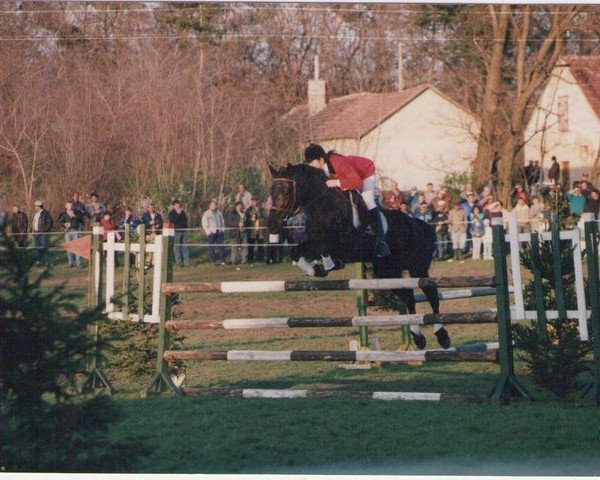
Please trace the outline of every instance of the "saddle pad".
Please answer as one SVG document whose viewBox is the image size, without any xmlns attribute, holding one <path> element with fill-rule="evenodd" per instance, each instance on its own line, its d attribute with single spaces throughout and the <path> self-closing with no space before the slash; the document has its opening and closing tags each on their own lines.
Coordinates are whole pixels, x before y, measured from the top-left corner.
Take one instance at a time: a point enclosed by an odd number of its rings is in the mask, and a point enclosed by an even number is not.
<svg viewBox="0 0 600 480">
<path fill-rule="evenodd" d="M 361 226 L 360 217 L 358 211 L 358 207 L 351 193 L 350 192 L 349 199 L 350 197 L 350 202 L 352 206 L 352 215 L 353 225 L 356 230 Z M 387 234 L 388 230 L 388 226 L 387 219 L 383 213 L 379 208 L 378 212 L 380 216 L 381 221 L 383 228 L 384 234 Z"/>
</svg>

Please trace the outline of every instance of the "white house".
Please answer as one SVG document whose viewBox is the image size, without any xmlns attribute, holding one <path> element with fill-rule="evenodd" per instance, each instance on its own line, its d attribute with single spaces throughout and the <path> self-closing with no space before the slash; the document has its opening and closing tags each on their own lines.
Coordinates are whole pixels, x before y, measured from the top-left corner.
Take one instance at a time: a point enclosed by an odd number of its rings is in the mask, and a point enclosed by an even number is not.
<svg viewBox="0 0 600 480">
<path fill-rule="evenodd" d="M 471 112 L 430 85 L 423 85 L 388 93 L 356 93 L 326 101 L 324 80 L 318 80 L 318 68 L 315 69 L 315 79 L 309 81 L 308 103 L 294 108 L 286 116 L 287 123 L 297 131 L 302 147 L 311 142 L 320 144 L 327 150 L 336 150 L 339 154 L 367 156 L 375 161 L 380 179 L 386 177 L 397 181 L 401 189 L 408 189 L 413 185 L 423 190 L 429 181 L 438 186 L 447 174 L 469 171 L 477 151 L 477 136 L 479 129 L 479 122 Z"/>
<path fill-rule="evenodd" d="M 555 68 L 532 113 L 525 132 L 525 162 L 538 161 L 547 171 L 552 156 L 556 156 L 563 170 L 568 166 L 571 180 L 577 179 L 583 173 L 590 173 L 594 162 L 599 153 L 600 141 L 600 57 L 567 56 L 562 58 Z"/>
</svg>

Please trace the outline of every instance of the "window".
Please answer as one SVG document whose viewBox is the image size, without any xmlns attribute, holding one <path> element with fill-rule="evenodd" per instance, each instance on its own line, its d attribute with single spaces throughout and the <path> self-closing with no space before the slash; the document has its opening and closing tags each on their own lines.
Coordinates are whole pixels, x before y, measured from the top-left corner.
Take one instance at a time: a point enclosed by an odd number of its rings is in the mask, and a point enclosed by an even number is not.
<svg viewBox="0 0 600 480">
<path fill-rule="evenodd" d="M 568 96 L 560 96 L 558 99 L 557 108 L 558 124 L 558 128 L 559 132 L 569 132 L 568 115 Z"/>
</svg>

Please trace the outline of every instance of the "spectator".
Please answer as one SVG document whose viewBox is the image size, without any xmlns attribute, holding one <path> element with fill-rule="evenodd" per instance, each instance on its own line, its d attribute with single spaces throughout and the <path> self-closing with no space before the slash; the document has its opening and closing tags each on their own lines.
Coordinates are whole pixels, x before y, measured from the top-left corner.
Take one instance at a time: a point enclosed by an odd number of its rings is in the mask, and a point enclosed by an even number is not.
<svg viewBox="0 0 600 480">
<path fill-rule="evenodd" d="M 589 213 L 593 214 L 593 218 L 596 219 L 598 218 L 598 213 L 600 209 L 600 192 L 594 188 L 590 188 L 586 196 L 586 200 L 584 208 L 582 213 Z"/>
<path fill-rule="evenodd" d="M 106 210 L 104 213 L 103 217 L 99 223 L 103 230 L 103 241 L 107 241 L 108 236 L 108 232 L 115 231 L 116 228 L 112 219 L 112 214 L 110 211 Z"/>
<path fill-rule="evenodd" d="M 423 203 L 420 204 L 419 209 L 415 216 L 415 218 L 417 218 L 426 222 L 427 223 L 431 223 L 433 220 L 433 214 L 430 209 L 428 205 L 424 200 Z"/>
<path fill-rule="evenodd" d="M 80 193 L 76 191 L 72 193 L 70 202 L 73 210 L 75 214 L 80 220 L 79 224 L 77 226 L 76 231 L 82 231 L 84 227 L 84 223 L 86 215 L 86 209 L 84 205 L 80 200 Z"/>
<path fill-rule="evenodd" d="M 280 245 L 276 245 L 280 243 L 280 235 L 277 233 L 273 233 L 269 231 L 268 242 L 266 257 L 265 263 L 269 264 L 276 263 L 281 263 L 283 260 L 283 247 Z M 272 205 L 272 198 L 269 194 L 264 206 L 265 211 L 270 212 Z"/>
<path fill-rule="evenodd" d="M 414 216 L 414 214 L 419 208 L 420 203 L 418 195 L 418 190 L 416 186 L 412 186 L 411 189 L 410 194 L 407 196 L 405 198 L 406 211 L 412 216 Z"/>
<path fill-rule="evenodd" d="M 586 182 L 589 186 L 593 186 L 590 180 L 589 175 L 589 174 L 585 172 L 581 174 L 580 179 L 580 183 L 582 182 Z"/>
<path fill-rule="evenodd" d="M 540 180 L 541 176 L 541 170 L 540 166 L 539 161 L 534 161 L 530 176 L 531 180 L 530 186 L 534 186 L 538 184 Z"/>
<path fill-rule="evenodd" d="M 47 252 L 49 244 L 49 237 L 48 233 L 52 230 L 53 222 L 51 215 L 44 207 L 42 200 L 36 200 L 34 204 L 35 212 L 33 219 L 33 231 L 34 243 L 36 251 L 36 266 L 42 266 L 51 267 L 51 263 L 47 255 Z"/>
<path fill-rule="evenodd" d="M 12 214 L 9 219 L 9 225 L 12 236 L 18 247 L 23 248 L 25 247 L 25 244 L 28 227 L 28 218 L 26 214 L 20 210 L 19 205 L 15 204 L 12 207 Z"/>
<path fill-rule="evenodd" d="M 76 213 L 73 208 L 73 204 L 70 202 L 65 203 L 65 209 L 59 216 L 59 223 L 64 230 L 65 234 L 65 242 L 67 243 L 77 239 L 78 235 L 79 227 L 83 222 L 83 218 L 80 213 Z M 72 268 L 73 266 L 81 267 L 81 257 L 78 256 L 71 252 L 67 251 L 68 268 Z"/>
<path fill-rule="evenodd" d="M 226 223 L 227 227 L 232 229 L 231 237 L 233 244 L 231 250 L 231 264 L 234 265 L 239 263 L 243 264 L 247 263 L 248 251 L 248 232 L 245 227 L 245 213 L 243 201 L 236 201 L 234 208 L 227 216 Z"/>
<path fill-rule="evenodd" d="M 470 241 L 471 239 L 471 215 L 474 209 L 477 208 L 476 197 L 475 192 L 471 191 L 466 194 L 467 198 L 467 201 L 464 201 L 460 204 L 465 213 L 467 220 L 467 226 L 466 239 L 465 249 L 463 253 L 468 253 L 471 249 L 472 245 Z"/>
<path fill-rule="evenodd" d="M 451 239 L 454 256 L 453 255 L 454 260 L 460 260 L 460 251 L 464 250 L 466 244 L 467 222 L 467 218 L 464 210 L 458 202 L 448 214 L 449 227 L 449 231 Z"/>
<path fill-rule="evenodd" d="M 551 163 L 548 174 L 548 178 L 550 183 L 555 184 L 555 185 L 559 183 L 560 171 L 560 167 L 557 161 L 556 156 L 552 156 Z"/>
<path fill-rule="evenodd" d="M 401 211 L 404 204 L 404 196 L 403 192 L 399 190 L 398 183 L 395 181 L 393 181 L 391 190 L 384 192 L 383 197 L 382 203 L 385 209 Z"/>
<path fill-rule="evenodd" d="M 580 186 L 575 186 L 567 195 L 569 206 L 570 213 L 574 216 L 579 217 L 583 211 L 586 201 L 586 197 L 582 195 L 581 188 Z"/>
<path fill-rule="evenodd" d="M 481 252 L 483 237 L 485 233 L 485 229 L 484 224 L 481 217 L 477 214 L 472 216 L 471 225 L 472 249 L 472 257 L 475 261 L 481 258 Z"/>
<path fill-rule="evenodd" d="M 427 207 L 429 211 L 429 208 L 425 201 L 425 197 L 424 195 L 419 193 L 416 197 L 416 201 L 413 201 L 411 208 L 410 214 L 414 217 L 421 211 L 421 206 L 424 202 Z"/>
<path fill-rule="evenodd" d="M 146 212 L 142 216 L 141 221 L 145 226 L 146 230 L 146 234 L 151 237 L 148 241 L 153 242 L 156 236 L 160 234 L 163 226 L 163 220 L 161 215 L 157 211 L 156 207 L 154 203 L 150 203 L 148 207 Z"/>
<path fill-rule="evenodd" d="M 433 188 L 433 183 L 427 183 L 424 193 L 425 202 L 430 205 L 431 205 L 433 201 L 437 198 L 437 193 Z"/>
<path fill-rule="evenodd" d="M 519 198 L 523 199 L 525 203 L 527 203 L 529 199 L 527 192 L 524 190 L 521 184 L 516 184 L 512 192 L 511 193 L 511 197 L 515 206 L 518 202 Z"/>
<path fill-rule="evenodd" d="M 541 201 L 539 195 L 535 195 L 531 197 L 532 202 L 529 208 L 529 216 L 531 223 L 531 232 L 542 232 L 546 230 L 544 218 L 544 205 Z"/>
<path fill-rule="evenodd" d="M 448 213 L 451 205 L 451 197 L 449 193 L 447 193 L 445 189 L 441 188 L 437 193 L 437 197 L 433 204 L 431 205 L 434 211 L 439 212 L 443 210 L 444 213 Z M 443 203 L 440 202 L 442 199 Z"/>
<path fill-rule="evenodd" d="M 491 225 L 491 220 L 487 218 L 483 220 L 484 230 L 484 234 L 482 239 L 483 245 L 483 260 L 493 260 L 492 250 L 493 238 L 493 233 Z"/>
<path fill-rule="evenodd" d="M 188 221 L 186 213 L 182 208 L 180 200 L 175 200 L 171 203 L 173 207 L 168 215 L 169 223 L 173 224 L 175 229 L 174 240 L 174 254 L 175 264 L 185 266 L 189 265 L 189 251 L 186 242 L 186 233 L 185 231 L 188 227 Z"/>
<path fill-rule="evenodd" d="M 251 202 L 252 194 L 246 190 L 245 184 L 239 182 L 238 187 L 238 191 L 235 197 L 235 203 L 242 201 L 244 210 L 245 210 L 251 206 Z"/>
<path fill-rule="evenodd" d="M 125 207 L 124 217 L 119 221 L 119 230 L 124 230 L 128 227 L 130 228 L 130 232 L 132 235 L 136 233 L 137 226 L 143 223 L 139 217 L 133 214 L 131 207 Z"/>
<path fill-rule="evenodd" d="M 245 212 L 245 225 L 247 229 L 249 246 L 248 251 L 248 262 L 253 263 L 256 261 L 262 262 L 264 255 L 264 227 L 266 220 L 266 215 L 260 204 L 260 200 L 259 197 L 253 196 L 251 200 L 251 205 Z"/>
<path fill-rule="evenodd" d="M 460 196 L 464 201 L 468 201 L 469 194 L 471 194 L 475 195 L 475 194 L 472 183 L 471 184 L 470 182 L 465 184 L 461 193 Z"/>
<path fill-rule="evenodd" d="M 435 226 L 436 238 L 436 248 L 435 257 L 440 260 L 446 259 L 448 247 L 449 239 L 448 218 L 448 214 L 444 208 L 445 204 L 445 200 L 438 200 L 438 208 L 435 210 L 433 222 Z"/>
<path fill-rule="evenodd" d="M 517 233 L 530 233 L 531 229 L 530 220 L 530 212 L 529 207 L 523 198 L 519 197 L 517 201 L 517 204 L 514 209 L 516 217 L 517 223 Z"/>
<path fill-rule="evenodd" d="M 208 248 L 208 257 L 211 264 L 215 266 L 224 265 L 224 249 L 223 245 L 224 241 L 224 219 L 222 213 L 218 210 L 216 198 L 210 200 L 209 207 L 204 213 L 201 220 L 202 227 L 208 238 L 209 247 Z"/>
<path fill-rule="evenodd" d="M 105 207 L 103 203 L 99 202 L 99 195 L 95 192 L 91 194 L 91 203 L 87 205 L 86 210 L 86 214 L 92 223 L 97 223 L 101 222 L 104 216 L 105 211 Z"/>
<path fill-rule="evenodd" d="M 143 214 L 141 219 L 143 224 L 145 225 L 146 241 L 148 243 L 154 243 L 156 236 L 161 234 L 163 222 L 162 216 L 157 212 L 155 204 L 152 201 L 148 206 L 147 211 Z M 146 260 L 147 266 L 153 265 L 154 256 L 151 252 L 146 255 Z"/>
</svg>

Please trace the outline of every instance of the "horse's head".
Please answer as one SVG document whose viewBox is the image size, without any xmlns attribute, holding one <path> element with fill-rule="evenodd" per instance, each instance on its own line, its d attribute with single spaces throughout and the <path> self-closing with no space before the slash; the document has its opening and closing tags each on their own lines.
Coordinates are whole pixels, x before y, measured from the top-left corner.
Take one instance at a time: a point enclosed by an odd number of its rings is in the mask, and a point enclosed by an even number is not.
<svg viewBox="0 0 600 480">
<path fill-rule="evenodd" d="M 273 177 L 270 193 L 272 203 L 269 215 L 268 223 L 269 233 L 278 234 L 282 233 L 286 222 L 295 212 L 298 208 L 297 199 L 296 181 L 293 177 L 293 172 L 289 163 L 286 167 L 281 167 L 277 169 L 270 165 L 268 166 Z"/>
<path fill-rule="evenodd" d="M 268 223 L 271 233 L 281 233 L 286 221 L 297 212 L 299 208 L 308 206 L 326 190 L 326 175 L 322 170 L 306 164 L 289 165 L 276 169 L 269 165 L 273 180 L 270 193 L 272 201 L 272 205 Z"/>
</svg>

